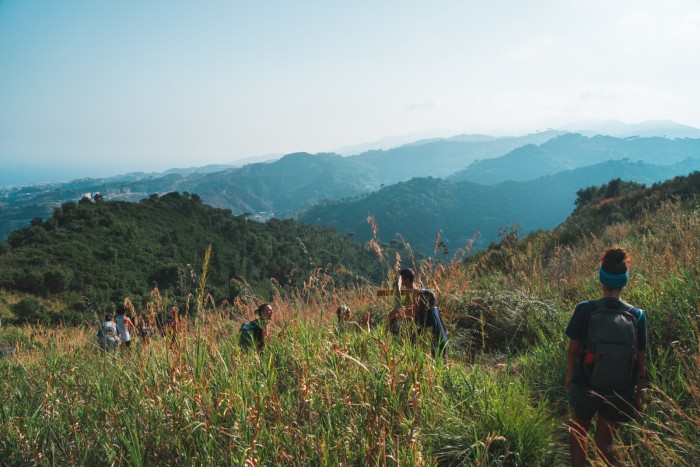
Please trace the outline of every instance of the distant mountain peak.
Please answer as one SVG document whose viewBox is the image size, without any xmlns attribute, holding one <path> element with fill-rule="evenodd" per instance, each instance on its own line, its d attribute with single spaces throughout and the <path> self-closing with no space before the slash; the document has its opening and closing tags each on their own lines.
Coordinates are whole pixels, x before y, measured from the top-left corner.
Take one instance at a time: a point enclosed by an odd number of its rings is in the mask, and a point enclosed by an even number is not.
<svg viewBox="0 0 700 467">
<path fill-rule="evenodd" d="M 448 130 L 443 129 L 429 130 L 414 132 L 408 134 L 387 136 L 371 142 L 367 143 L 354 144 L 341 147 L 333 151 L 344 156 L 357 155 L 368 151 L 377 150 L 385 150 L 392 149 L 406 145 L 415 144 L 422 144 L 419 142 L 432 141 L 446 138 L 455 133 Z"/>
<path fill-rule="evenodd" d="M 700 138 L 700 129 L 670 120 L 656 120 L 644 121 L 636 123 L 629 123 L 618 120 L 608 119 L 610 120 L 582 120 L 568 124 L 559 128 L 561 130 L 579 133 L 589 136 L 599 134 L 625 138 L 634 136 L 645 137 L 686 138 Z"/>
</svg>

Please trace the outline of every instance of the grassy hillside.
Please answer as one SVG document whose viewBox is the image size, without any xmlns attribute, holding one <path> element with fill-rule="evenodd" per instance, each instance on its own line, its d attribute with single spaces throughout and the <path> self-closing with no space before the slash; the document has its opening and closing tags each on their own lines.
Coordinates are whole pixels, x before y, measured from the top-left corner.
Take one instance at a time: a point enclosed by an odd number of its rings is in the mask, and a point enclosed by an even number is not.
<svg viewBox="0 0 700 467">
<path fill-rule="evenodd" d="M 45 303 L 40 307 L 34 303 L 27 312 L 30 317 L 37 315 L 48 316 L 41 309 L 72 310 L 71 319 L 79 319 L 87 297 L 97 308 L 107 307 L 127 295 L 142 302 L 155 285 L 164 293 L 169 290 L 171 301 L 184 302 L 197 287 L 196 275 L 201 271 L 203 255 L 209 244 L 214 248 L 208 274 L 209 292 L 218 300 L 242 294 L 248 287 L 270 294 L 274 285 L 281 287 L 301 287 L 315 269 L 320 269 L 340 284 L 379 279 L 380 268 L 369 250 L 330 229 L 304 225 L 289 220 L 258 223 L 203 204 L 197 195 L 171 193 L 161 197 L 154 195 L 138 203 L 96 201 L 85 200 L 78 203 L 65 203 L 46 221 L 36 219 L 31 227 L 12 233 L 5 244 L 0 244 L 0 289 L 37 296 Z"/>
<path fill-rule="evenodd" d="M 0 348 L 6 349 L 0 361 L 0 391 L 5 397 L 0 410 L 0 457 L 10 464 L 173 465 L 219 464 L 250 465 L 290 464 L 295 465 L 563 465 L 567 463 L 567 408 L 564 390 L 566 343 L 563 331 L 576 302 L 600 296 L 596 273 L 599 253 L 612 244 L 624 247 L 633 258 L 630 282 L 622 298 L 644 309 L 648 317 L 650 381 L 645 415 L 623 427 L 616 442 L 619 460 L 628 465 L 692 465 L 700 456 L 700 333 L 700 280 L 700 205 L 697 174 L 643 190 L 633 186 L 601 187 L 584 194 L 576 212 L 556 230 L 521 238 L 507 236 L 490 250 L 450 264 L 426 260 L 417 267 L 420 282 L 438 292 L 440 308 L 451 338 L 452 352 L 446 362 L 431 360 L 427 344 L 394 337 L 384 331 L 385 318 L 393 306 L 366 287 L 337 288 L 327 281 L 309 280 L 303 290 L 280 290 L 271 301 L 275 311 L 270 343 L 262 354 L 242 352 L 237 343 L 238 320 L 231 320 L 231 308 L 252 310 L 264 298 L 249 294 L 232 304 L 204 299 L 206 289 L 197 294 L 195 313 L 173 344 L 161 339 L 124 353 L 102 354 L 95 348 L 94 328 L 76 331 L 59 327 L 0 328 Z M 370 333 L 335 330 L 333 309 L 346 302 L 356 314 L 371 310 L 373 329 Z M 412 263 L 404 253 L 403 265 Z"/>
</svg>

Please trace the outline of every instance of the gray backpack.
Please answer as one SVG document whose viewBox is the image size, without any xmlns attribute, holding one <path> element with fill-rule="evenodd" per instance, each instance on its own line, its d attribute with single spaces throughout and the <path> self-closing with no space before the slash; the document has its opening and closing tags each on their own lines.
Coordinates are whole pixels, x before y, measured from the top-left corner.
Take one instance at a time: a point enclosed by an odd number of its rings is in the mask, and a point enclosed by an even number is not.
<svg viewBox="0 0 700 467">
<path fill-rule="evenodd" d="M 612 392 L 627 389 L 635 384 L 634 380 L 637 362 L 636 358 L 638 341 L 637 336 L 637 318 L 631 311 L 633 307 L 623 302 L 623 308 L 607 308 L 607 299 L 591 300 L 594 307 L 589 316 L 589 323 L 584 361 L 584 367 L 592 386 L 599 389 Z"/>
<path fill-rule="evenodd" d="M 117 330 L 115 322 L 103 322 L 98 331 L 98 338 L 100 346 L 103 350 L 108 350 L 113 349 L 117 347 L 120 341 Z"/>
</svg>

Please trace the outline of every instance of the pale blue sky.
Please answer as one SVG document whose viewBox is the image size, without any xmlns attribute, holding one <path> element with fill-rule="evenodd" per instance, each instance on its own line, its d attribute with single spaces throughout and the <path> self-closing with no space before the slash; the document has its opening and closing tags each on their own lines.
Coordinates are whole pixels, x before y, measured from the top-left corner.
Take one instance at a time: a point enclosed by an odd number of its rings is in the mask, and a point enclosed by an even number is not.
<svg viewBox="0 0 700 467">
<path fill-rule="evenodd" d="M 0 171 L 45 171 L 60 179 L 231 162 L 240 158 L 271 153 L 328 151 L 389 136 L 425 131 L 444 135 L 462 133 L 521 134 L 585 119 L 617 119 L 629 122 L 668 119 L 700 128 L 700 0 L 632 1 L 600 0 L 460 1 L 190 1 L 0 0 Z"/>
</svg>

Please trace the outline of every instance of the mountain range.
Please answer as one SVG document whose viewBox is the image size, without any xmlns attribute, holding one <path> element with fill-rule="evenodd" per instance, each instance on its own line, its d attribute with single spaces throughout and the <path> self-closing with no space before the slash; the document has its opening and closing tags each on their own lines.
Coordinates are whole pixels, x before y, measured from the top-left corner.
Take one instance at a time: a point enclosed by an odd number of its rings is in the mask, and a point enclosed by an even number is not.
<svg viewBox="0 0 700 467">
<path fill-rule="evenodd" d="M 609 160 L 631 159 L 661 166 L 678 164 L 687 159 L 700 158 L 700 139 L 669 139 L 657 137 L 642 138 L 632 137 L 624 139 L 600 135 L 588 137 L 577 134 L 565 134 L 552 139 L 540 145 L 526 145 L 500 157 L 476 161 L 463 170 L 457 172 L 450 177 L 455 180 L 468 180 L 483 183 L 496 183 L 507 180 L 524 181 L 566 170 L 593 165 Z"/>
<path fill-rule="evenodd" d="M 378 218 L 380 228 L 392 239 L 395 233 L 401 233 L 425 254 L 430 254 L 437 229 L 456 248 L 477 231 L 482 232 L 476 247 L 483 247 L 497 237 L 500 227 L 518 224 L 523 231 L 554 226 L 571 212 L 577 190 L 615 178 L 651 183 L 699 169 L 700 139 L 686 138 L 589 136 L 550 130 L 520 137 L 497 137 L 485 135 L 469 135 L 421 140 L 392 149 L 367 151 L 352 157 L 329 153 L 293 153 L 272 161 L 247 164 L 241 167 L 219 166 L 173 169 L 163 173 L 134 173 L 102 179 L 81 179 L 66 183 L 0 188 L 0 239 L 6 238 L 12 231 L 27 226 L 36 218 L 48 218 L 61 203 L 100 193 L 105 200 L 139 201 L 152 195 L 176 191 L 196 194 L 209 205 L 230 210 L 234 214 L 251 214 L 263 220 L 271 218 L 297 218 L 305 222 L 331 225 L 365 240 L 368 230 L 367 215 Z M 414 214 L 407 217 L 397 206 L 403 203 L 411 204 Z M 618 131 L 653 130 L 639 126 L 618 126 Z M 691 134 L 693 128 L 676 125 L 674 130 Z M 421 225 L 421 235 L 414 235 L 415 224 Z"/>
<path fill-rule="evenodd" d="M 514 228 L 523 233 L 541 229 L 552 229 L 568 217 L 574 208 L 578 190 L 594 185 L 602 185 L 615 178 L 647 184 L 663 181 L 679 174 L 700 170 L 700 158 L 674 165 L 664 166 L 626 160 L 611 160 L 594 165 L 561 172 L 527 181 L 507 181 L 489 185 L 479 184 L 469 181 L 457 181 L 432 178 L 417 178 L 390 186 L 357 199 L 319 204 L 300 215 L 298 219 L 303 222 L 334 227 L 342 232 L 353 233 L 357 240 L 367 241 L 374 235 L 366 219 L 371 215 L 380 229 L 380 238 L 385 241 L 397 240 L 397 234 L 411 245 L 413 250 L 431 256 L 436 246 L 437 231 L 441 230 L 440 239 L 447 251 L 454 251 L 465 246 L 474 237 L 472 248 L 483 249 L 496 240 L 502 231 Z"/>
<path fill-rule="evenodd" d="M 673 139 L 678 138 L 700 138 L 700 129 L 668 120 L 647 121 L 634 124 L 627 123 L 616 120 L 590 120 L 571 123 L 558 128 L 561 131 L 584 134 L 588 136 L 601 135 L 615 136 L 620 138 L 635 137 L 660 137 Z"/>
</svg>

